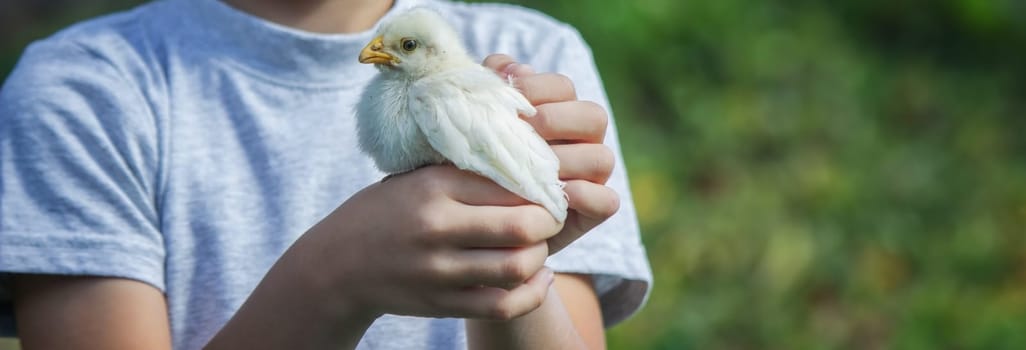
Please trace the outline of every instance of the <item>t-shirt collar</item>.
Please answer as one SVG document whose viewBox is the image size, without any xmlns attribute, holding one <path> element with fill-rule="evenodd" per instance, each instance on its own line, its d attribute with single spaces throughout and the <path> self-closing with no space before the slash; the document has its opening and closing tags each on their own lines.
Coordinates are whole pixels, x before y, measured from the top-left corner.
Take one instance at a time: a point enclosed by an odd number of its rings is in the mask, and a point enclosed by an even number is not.
<svg viewBox="0 0 1026 350">
<path fill-rule="evenodd" d="M 234 8 L 218 0 L 184 0 L 193 8 L 200 25 L 198 29 L 210 48 L 230 57 L 236 63 L 270 76 L 296 82 L 326 83 L 349 80 L 373 71 L 372 67 L 358 63 L 359 51 L 372 39 L 377 26 L 363 32 L 340 34 L 326 34 L 309 32 L 277 24 Z M 385 18 L 417 5 L 418 0 L 395 0 L 391 9 L 386 13 Z"/>
</svg>

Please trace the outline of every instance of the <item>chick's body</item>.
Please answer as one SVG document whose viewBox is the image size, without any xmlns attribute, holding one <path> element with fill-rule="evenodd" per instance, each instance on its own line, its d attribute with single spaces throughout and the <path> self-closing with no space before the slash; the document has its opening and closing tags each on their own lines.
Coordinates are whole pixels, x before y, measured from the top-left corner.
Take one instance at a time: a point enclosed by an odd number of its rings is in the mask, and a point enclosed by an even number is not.
<svg viewBox="0 0 1026 350">
<path fill-rule="evenodd" d="M 392 174 L 406 172 L 422 166 L 450 161 L 459 168 L 477 173 L 490 179 L 510 191 L 547 209 L 560 223 L 566 219 L 567 199 L 558 176 L 559 162 L 549 146 L 518 114 L 532 116 L 537 112 L 521 93 L 506 83 L 493 72 L 479 65 L 466 54 L 456 33 L 438 14 L 426 9 L 415 9 L 394 17 L 382 25 L 376 37 L 361 54 L 361 63 L 375 63 L 381 73 L 370 82 L 356 108 L 357 123 L 360 148 L 374 159 L 380 170 Z"/>
<path fill-rule="evenodd" d="M 407 98 L 410 85 L 404 81 L 385 78 L 385 75 L 378 75 L 367 87 L 357 107 L 357 119 L 359 144 L 362 150 L 372 156 L 377 167 L 385 173 L 394 174 L 406 172 L 428 164 L 439 164 L 447 159 L 436 151 L 430 144 L 424 134 L 414 120 L 408 116 L 409 112 Z"/>
</svg>

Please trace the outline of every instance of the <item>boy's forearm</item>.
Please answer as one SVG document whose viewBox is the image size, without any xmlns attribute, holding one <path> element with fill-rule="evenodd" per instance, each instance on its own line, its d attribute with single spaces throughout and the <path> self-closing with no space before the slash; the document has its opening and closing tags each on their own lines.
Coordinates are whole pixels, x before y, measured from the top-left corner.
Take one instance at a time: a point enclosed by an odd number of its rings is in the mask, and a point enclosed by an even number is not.
<svg viewBox="0 0 1026 350">
<path fill-rule="evenodd" d="M 353 305 L 341 304 L 329 305 L 324 297 L 312 268 L 303 266 L 303 259 L 295 259 L 298 253 L 289 257 L 289 253 L 276 263 L 233 317 L 207 345 L 205 349 L 353 349 L 377 316 L 362 313 Z M 298 248 L 294 246 L 289 250 Z"/>
<path fill-rule="evenodd" d="M 537 309 L 521 317 L 508 321 L 498 321 L 471 319 L 466 320 L 466 327 L 469 349 L 588 349 L 586 343 L 577 330 L 554 284 L 544 303 Z"/>
</svg>

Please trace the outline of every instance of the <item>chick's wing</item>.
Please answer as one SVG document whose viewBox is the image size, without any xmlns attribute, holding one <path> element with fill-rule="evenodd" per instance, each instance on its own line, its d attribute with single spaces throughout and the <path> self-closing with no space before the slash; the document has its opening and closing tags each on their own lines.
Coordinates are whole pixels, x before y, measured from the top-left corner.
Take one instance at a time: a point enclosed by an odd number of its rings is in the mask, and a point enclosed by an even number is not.
<svg viewBox="0 0 1026 350">
<path fill-rule="evenodd" d="M 447 72 L 423 79 L 411 86 L 409 104 L 411 114 L 433 148 L 460 168 L 478 173 L 491 179 L 504 188 L 546 208 L 560 221 L 565 220 L 567 204 L 558 176 L 559 162 L 549 146 L 533 129 L 530 125 L 518 117 L 518 113 L 530 116 L 536 112 L 524 96 L 487 70 L 468 69 Z"/>
</svg>

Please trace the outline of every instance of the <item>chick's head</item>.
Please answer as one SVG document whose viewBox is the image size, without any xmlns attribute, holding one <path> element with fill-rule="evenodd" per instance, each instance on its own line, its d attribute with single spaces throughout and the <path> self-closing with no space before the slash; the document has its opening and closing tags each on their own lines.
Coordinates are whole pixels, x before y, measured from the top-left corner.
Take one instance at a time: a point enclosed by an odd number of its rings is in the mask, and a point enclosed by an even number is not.
<svg viewBox="0 0 1026 350">
<path fill-rule="evenodd" d="M 358 59 L 361 63 L 374 64 L 383 72 L 402 74 L 414 79 L 464 63 L 469 60 L 458 35 L 452 27 L 435 11 L 423 8 L 417 8 L 390 18 L 380 26 L 374 39 L 363 48 Z"/>
</svg>

